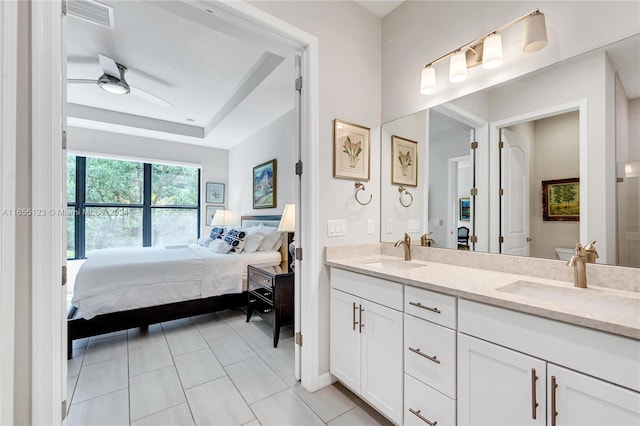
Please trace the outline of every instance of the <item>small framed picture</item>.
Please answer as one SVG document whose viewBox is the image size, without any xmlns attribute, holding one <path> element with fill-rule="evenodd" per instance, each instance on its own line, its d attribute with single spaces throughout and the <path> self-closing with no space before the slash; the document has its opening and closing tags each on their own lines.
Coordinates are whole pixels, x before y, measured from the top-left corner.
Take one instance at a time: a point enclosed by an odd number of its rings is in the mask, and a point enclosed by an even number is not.
<svg viewBox="0 0 640 426">
<path fill-rule="evenodd" d="M 224 204 L 225 200 L 225 185 L 222 183 L 206 182 L 206 195 L 205 202 L 208 203 L 220 204 Z"/>
<path fill-rule="evenodd" d="M 392 172 L 391 174 L 392 184 L 396 184 L 410 186 L 417 186 L 418 180 L 418 142 L 394 135 L 391 137 L 392 143 Z"/>
<path fill-rule="evenodd" d="M 222 210 L 224 209 L 224 205 L 207 205 L 206 208 L 206 226 L 210 226 L 215 214 L 218 210 Z"/>
<path fill-rule="evenodd" d="M 277 204 L 277 163 L 276 159 L 274 159 L 256 166 L 253 169 L 253 209 L 270 208 L 275 208 Z"/>
<path fill-rule="evenodd" d="M 334 121 L 334 177 L 362 181 L 368 181 L 370 178 L 370 128 L 347 122 L 336 119 Z"/>
<path fill-rule="evenodd" d="M 542 181 L 543 207 L 543 221 L 580 221 L 580 197 L 579 178 L 569 178 L 567 179 L 562 179 Z"/>
<path fill-rule="evenodd" d="M 470 198 L 460 198 L 459 201 L 459 220 L 462 221 L 470 221 Z"/>
</svg>

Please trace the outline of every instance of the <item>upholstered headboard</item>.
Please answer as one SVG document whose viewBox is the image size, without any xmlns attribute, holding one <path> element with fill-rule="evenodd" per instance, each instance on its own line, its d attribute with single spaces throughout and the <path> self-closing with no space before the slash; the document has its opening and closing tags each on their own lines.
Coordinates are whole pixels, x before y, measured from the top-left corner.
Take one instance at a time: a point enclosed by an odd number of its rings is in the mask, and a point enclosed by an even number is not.
<svg viewBox="0 0 640 426">
<path fill-rule="evenodd" d="M 277 228 L 279 225 L 281 219 L 281 215 L 256 215 L 254 216 L 241 216 L 241 226 L 244 227 L 256 226 L 261 223 L 267 226 Z M 292 236 L 288 233 L 284 232 L 282 234 L 283 241 L 280 250 L 281 256 L 284 263 L 289 264 L 289 256 L 288 247 Z"/>
</svg>

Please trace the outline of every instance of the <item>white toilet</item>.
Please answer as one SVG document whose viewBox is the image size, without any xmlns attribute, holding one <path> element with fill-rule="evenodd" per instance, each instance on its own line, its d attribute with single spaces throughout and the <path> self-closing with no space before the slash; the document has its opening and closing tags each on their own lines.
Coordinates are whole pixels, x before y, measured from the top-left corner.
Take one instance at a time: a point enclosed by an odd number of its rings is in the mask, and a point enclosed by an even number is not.
<svg viewBox="0 0 640 426">
<path fill-rule="evenodd" d="M 562 260 L 569 261 L 574 254 L 574 249 L 570 248 L 555 248 L 556 253 L 559 259 Z"/>
</svg>

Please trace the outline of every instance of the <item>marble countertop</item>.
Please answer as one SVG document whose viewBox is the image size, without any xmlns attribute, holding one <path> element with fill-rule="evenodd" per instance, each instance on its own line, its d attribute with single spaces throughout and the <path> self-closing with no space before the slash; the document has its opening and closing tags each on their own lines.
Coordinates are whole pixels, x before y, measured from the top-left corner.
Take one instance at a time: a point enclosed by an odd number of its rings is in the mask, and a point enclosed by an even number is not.
<svg viewBox="0 0 640 426">
<path fill-rule="evenodd" d="M 387 255 L 366 253 L 353 257 L 329 258 L 324 262 L 328 266 L 338 268 L 462 298 L 586 327 L 640 340 L 640 293 L 592 286 L 586 289 L 576 288 L 569 282 L 453 265 L 421 260 L 412 260 L 410 265 L 404 264 L 403 258 Z"/>
</svg>

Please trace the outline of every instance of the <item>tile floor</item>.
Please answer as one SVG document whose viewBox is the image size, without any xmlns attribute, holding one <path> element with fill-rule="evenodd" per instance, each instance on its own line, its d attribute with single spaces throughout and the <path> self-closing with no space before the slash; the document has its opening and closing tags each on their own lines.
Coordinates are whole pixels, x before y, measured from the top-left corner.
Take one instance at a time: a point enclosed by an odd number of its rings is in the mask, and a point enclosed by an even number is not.
<svg viewBox="0 0 640 426">
<path fill-rule="evenodd" d="M 256 316 L 246 324 L 244 310 L 236 309 L 153 325 L 145 333 L 135 329 L 74 341 L 74 358 L 68 362 L 68 425 L 321 425 L 373 425 L 390 423 L 341 385 L 335 384 L 312 394 L 304 390 L 294 377 L 293 332 L 291 328 L 283 328 L 278 348 L 273 348 L 270 327 Z"/>
</svg>

